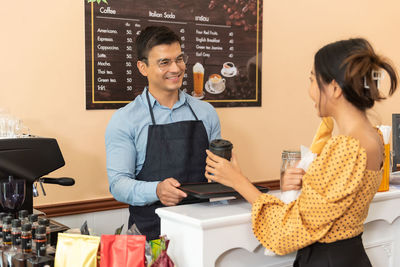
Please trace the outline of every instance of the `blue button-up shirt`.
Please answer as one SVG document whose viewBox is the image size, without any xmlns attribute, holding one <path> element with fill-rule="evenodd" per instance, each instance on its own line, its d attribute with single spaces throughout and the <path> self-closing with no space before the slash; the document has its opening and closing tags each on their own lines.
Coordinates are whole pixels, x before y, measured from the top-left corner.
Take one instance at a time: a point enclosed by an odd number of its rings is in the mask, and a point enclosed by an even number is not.
<svg viewBox="0 0 400 267">
<path fill-rule="evenodd" d="M 135 179 L 144 164 L 147 144 L 148 132 L 148 126 L 152 124 L 151 118 L 145 92 L 145 89 L 142 94 L 136 97 L 134 101 L 116 111 L 112 117 L 107 127 L 105 135 L 105 140 L 107 159 L 107 169 L 110 191 L 116 200 L 132 205 L 142 206 L 157 201 L 156 189 L 158 182 L 150 182 L 137 180 Z M 209 141 L 220 138 L 220 124 L 218 116 L 215 110 L 209 103 L 198 100 L 179 90 L 179 99 L 171 109 L 162 105 L 149 93 L 150 101 L 153 111 L 156 124 L 166 124 L 180 121 L 191 120 L 196 120 L 187 103 L 189 103 L 198 119 L 202 121 L 205 127 Z"/>
</svg>

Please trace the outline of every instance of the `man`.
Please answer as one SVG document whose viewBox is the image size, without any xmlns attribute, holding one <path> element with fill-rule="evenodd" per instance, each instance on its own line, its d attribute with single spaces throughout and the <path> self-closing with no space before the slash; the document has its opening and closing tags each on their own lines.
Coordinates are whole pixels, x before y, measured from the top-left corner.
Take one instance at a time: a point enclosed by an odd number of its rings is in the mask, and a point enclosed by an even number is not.
<svg viewBox="0 0 400 267">
<path fill-rule="evenodd" d="M 160 227 L 160 219 L 155 213 L 155 209 L 164 206 L 174 206 L 188 195 L 177 188 L 183 183 L 206 182 L 204 175 L 206 152 L 210 140 L 220 138 L 220 125 L 216 111 L 210 104 L 193 98 L 180 90 L 187 63 L 187 56 L 181 52 L 180 38 L 167 27 L 160 27 L 150 26 L 143 30 L 136 39 L 137 65 L 139 72 L 148 79 L 148 87 L 133 101 L 116 112 L 111 119 L 108 125 L 105 136 L 107 157 L 107 170 L 109 179 L 110 191 L 117 200 L 130 204 L 129 229 L 134 223 L 142 234 L 146 235 L 147 240 L 159 239 Z"/>
</svg>

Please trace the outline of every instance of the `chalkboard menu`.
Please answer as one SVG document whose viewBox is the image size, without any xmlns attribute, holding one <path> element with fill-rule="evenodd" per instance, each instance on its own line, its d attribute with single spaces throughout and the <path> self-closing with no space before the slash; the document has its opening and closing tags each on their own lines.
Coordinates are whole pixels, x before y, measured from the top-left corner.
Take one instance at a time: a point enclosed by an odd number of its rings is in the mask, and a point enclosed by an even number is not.
<svg viewBox="0 0 400 267">
<path fill-rule="evenodd" d="M 140 74 L 136 66 L 135 39 L 142 29 L 151 25 L 163 25 L 167 26 L 177 33 L 182 42 L 181 47 L 183 52 L 189 56 L 183 81 L 182 90 L 217 107 L 261 106 L 262 0 L 85 0 L 86 94 L 86 109 L 113 109 L 121 107 L 132 101 L 138 95 L 142 92 L 147 83 L 147 79 Z"/>
</svg>

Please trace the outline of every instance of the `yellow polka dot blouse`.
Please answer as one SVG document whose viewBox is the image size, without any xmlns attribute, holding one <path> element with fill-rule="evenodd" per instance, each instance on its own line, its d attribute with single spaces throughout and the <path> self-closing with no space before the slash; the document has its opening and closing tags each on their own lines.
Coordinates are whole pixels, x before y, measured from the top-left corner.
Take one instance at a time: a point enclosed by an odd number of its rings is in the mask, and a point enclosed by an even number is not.
<svg viewBox="0 0 400 267">
<path fill-rule="evenodd" d="M 283 255 L 307 246 L 317 241 L 327 243 L 353 237 L 363 232 L 363 223 L 367 217 L 369 205 L 378 189 L 383 171 L 366 170 L 367 158 L 365 149 L 361 147 L 359 141 L 349 136 L 340 135 L 331 138 L 327 143 L 321 153 L 310 166 L 303 178 L 301 194 L 296 201 L 286 204 L 274 196 L 267 194 L 262 194 L 252 205 L 252 218 L 253 232 L 262 245 L 278 254 Z"/>
</svg>

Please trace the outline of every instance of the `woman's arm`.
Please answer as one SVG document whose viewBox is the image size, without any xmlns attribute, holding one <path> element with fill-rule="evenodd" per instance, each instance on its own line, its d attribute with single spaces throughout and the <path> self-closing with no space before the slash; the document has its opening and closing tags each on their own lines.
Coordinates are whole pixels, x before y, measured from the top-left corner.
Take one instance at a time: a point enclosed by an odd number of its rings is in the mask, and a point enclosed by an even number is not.
<svg viewBox="0 0 400 267">
<path fill-rule="evenodd" d="M 206 161 L 207 165 L 205 174 L 206 178 L 225 185 L 233 188 L 243 196 L 248 202 L 252 204 L 262 193 L 242 174 L 235 155 L 234 153 L 230 162 L 223 158 L 218 156 L 207 150 L 207 154 L 208 156 Z"/>
</svg>

